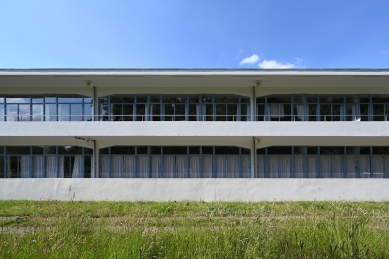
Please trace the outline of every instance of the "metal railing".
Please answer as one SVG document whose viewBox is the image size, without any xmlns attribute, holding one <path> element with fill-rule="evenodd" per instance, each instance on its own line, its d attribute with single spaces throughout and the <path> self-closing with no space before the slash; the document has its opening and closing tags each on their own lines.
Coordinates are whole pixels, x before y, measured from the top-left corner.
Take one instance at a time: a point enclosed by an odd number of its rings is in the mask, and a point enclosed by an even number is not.
<svg viewBox="0 0 389 259">
<path fill-rule="evenodd" d="M 240 121 L 251 121 L 251 115 L 0 115 L 0 122 L 19 121 L 231 121 L 235 122 Z M 267 121 L 271 122 L 278 121 L 309 122 L 331 121 L 335 122 L 340 121 L 389 121 L 389 115 L 330 115 L 254 115 L 254 121 Z"/>
</svg>

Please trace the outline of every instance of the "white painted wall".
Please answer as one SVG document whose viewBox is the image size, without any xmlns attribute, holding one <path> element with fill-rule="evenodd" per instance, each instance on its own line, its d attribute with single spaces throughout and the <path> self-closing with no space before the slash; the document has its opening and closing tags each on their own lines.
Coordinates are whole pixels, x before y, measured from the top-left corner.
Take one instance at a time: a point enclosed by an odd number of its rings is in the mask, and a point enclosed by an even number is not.
<svg viewBox="0 0 389 259">
<path fill-rule="evenodd" d="M 83 201 L 171 201 L 242 201 L 246 202 L 265 201 L 348 201 L 389 201 L 389 179 L 0 179 L 0 200 L 55 200 L 68 201 L 72 200 Z"/>
</svg>

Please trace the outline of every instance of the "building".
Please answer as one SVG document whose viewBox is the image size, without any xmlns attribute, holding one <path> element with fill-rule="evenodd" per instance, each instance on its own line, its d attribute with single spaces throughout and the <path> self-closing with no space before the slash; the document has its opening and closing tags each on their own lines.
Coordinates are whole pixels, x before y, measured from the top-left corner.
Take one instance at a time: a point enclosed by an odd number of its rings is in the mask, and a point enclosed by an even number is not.
<svg viewBox="0 0 389 259">
<path fill-rule="evenodd" d="M 307 69 L 289 70 L 227 69 L 1 69 L 0 74 L 0 179 L 0 199 L 41 199 L 120 200 L 312 200 L 389 200 L 388 176 L 389 172 L 389 69 Z"/>
</svg>

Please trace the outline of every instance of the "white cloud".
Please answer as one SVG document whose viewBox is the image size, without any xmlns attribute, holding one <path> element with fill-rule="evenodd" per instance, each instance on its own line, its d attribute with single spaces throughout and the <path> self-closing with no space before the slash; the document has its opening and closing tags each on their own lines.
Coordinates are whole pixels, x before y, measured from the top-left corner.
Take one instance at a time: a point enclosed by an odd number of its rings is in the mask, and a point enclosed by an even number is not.
<svg viewBox="0 0 389 259">
<path fill-rule="evenodd" d="M 240 65 L 249 64 L 253 64 L 259 61 L 259 59 L 258 55 L 254 54 L 252 56 L 244 58 L 240 63 Z"/>
<path fill-rule="evenodd" d="M 299 64 L 304 60 L 302 59 L 297 57 L 293 58 L 295 59 L 295 63 L 298 64 Z"/>
<path fill-rule="evenodd" d="M 287 63 L 283 64 L 278 62 L 274 60 L 264 60 L 258 64 L 259 67 L 263 69 L 285 69 L 294 68 L 295 66 L 295 64 Z"/>
</svg>

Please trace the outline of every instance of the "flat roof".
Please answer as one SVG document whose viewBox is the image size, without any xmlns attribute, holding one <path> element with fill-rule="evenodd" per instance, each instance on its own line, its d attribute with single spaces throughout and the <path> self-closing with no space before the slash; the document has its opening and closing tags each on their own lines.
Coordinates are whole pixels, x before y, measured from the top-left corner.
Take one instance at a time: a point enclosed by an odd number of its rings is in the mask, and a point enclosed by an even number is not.
<svg viewBox="0 0 389 259">
<path fill-rule="evenodd" d="M 366 87 L 389 87 L 389 69 L 268 69 L 153 69 L 109 69 L 104 68 L 100 69 L 0 69 L 0 88 L 5 87 L 85 87 L 85 81 L 91 81 L 93 86 L 100 87 L 250 87 L 255 86 L 257 81 L 261 81 L 261 87 Z"/>
</svg>

